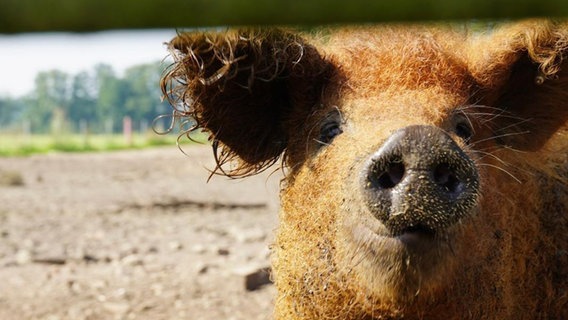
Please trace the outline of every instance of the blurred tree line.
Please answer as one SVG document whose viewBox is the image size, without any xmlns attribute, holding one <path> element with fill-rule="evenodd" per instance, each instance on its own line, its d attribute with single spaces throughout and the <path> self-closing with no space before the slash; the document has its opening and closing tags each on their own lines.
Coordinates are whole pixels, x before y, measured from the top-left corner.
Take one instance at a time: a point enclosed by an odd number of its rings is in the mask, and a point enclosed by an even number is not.
<svg viewBox="0 0 568 320">
<path fill-rule="evenodd" d="M 83 71 L 73 75 L 57 70 L 41 72 L 35 77 L 35 88 L 28 94 L 18 98 L 0 97 L 0 131 L 23 131 L 27 133 L 56 133 L 60 131 L 71 132 L 112 133 L 121 131 L 123 118 L 130 117 L 136 129 L 143 132 L 157 116 L 168 112 L 170 108 L 167 102 L 162 102 L 159 81 L 163 68 L 160 62 L 134 66 L 126 70 L 121 78 L 110 65 L 100 64 L 88 71 Z"/>
</svg>

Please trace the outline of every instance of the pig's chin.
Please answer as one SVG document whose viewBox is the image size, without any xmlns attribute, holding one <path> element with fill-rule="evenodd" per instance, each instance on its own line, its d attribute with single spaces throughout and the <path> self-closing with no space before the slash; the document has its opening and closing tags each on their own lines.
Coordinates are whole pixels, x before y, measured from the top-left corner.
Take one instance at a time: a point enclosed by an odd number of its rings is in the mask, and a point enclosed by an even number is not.
<svg viewBox="0 0 568 320">
<path fill-rule="evenodd" d="M 350 228 L 351 235 L 348 246 L 353 258 L 350 262 L 359 279 L 368 289 L 396 300 L 403 299 L 412 299 L 419 294 L 434 290 L 444 285 L 453 271 L 454 261 L 454 255 L 452 249 L 451 237 L 449 233 L 440 234 L 421 226 L 415 226 L 402 231 L 397 235 L 390 234 L 380 226 L 370 226 L 363 224 L 358 224 Z"/>
</svg>

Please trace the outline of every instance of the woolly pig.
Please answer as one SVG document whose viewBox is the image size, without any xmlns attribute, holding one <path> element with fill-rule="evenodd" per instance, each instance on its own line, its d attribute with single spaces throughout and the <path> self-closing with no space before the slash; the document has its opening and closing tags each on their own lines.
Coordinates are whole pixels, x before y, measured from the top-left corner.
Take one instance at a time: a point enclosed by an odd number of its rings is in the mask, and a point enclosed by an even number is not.
<svg viewBox="0 0 568 320">
<path fill-rule="evenodd" d="M 524 21 L 475 31 L 468 27 L 425 26 L 355 27 L 325 30 L 303 36 L 288 30 L 244 30 L 213 34 L 181 33 L 168 44 L 175 62 L 164 75 L 161 85 L 177 116 L 190 118 L 198 129 L 208 131 L 218 165 L 217 172 L 232 177 L 242 177 L 262 171 L 281 159 L 286 174 L 281 192 L 280 222 L 272 252 L 274 278 L 278 293 L 275 302 L 276 319 L 568 319 L 568 145 L 566 121 L 568 117 L 568 27 L 561 23 L 545 21 Z"/>
</svg>

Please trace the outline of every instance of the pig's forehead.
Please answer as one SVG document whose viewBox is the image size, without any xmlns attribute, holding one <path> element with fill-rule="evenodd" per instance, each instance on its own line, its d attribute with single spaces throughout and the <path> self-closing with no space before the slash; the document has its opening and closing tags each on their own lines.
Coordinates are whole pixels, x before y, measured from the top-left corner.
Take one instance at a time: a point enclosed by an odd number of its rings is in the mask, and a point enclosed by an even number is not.
<svg viewBox="0 0 568 320">
<path fill-rule="evenodd" d="M 410 123 L 414 123 L 418 121 L 424 120 L 432 124 L 440 124 L 450 114 L 461 107 L 469 104 L 468 95 L 461 95 L 451 91 L 447 91 L 439 88 L 434 87 L 417 90 L 408 89 L 392 90 L 387 90 L 364 96 L 358 95 L 356 91 L 348 93 L 338 101 L 339 108 L 346 118 L 352 119 L 358 119 L 358 121 L 374 123 L 394 121 L 399 123 L 406 120 Z"/>
<path fill-rule="evenodd" d="M 349 33 L 340 33 L 331 41 L 325 49 L 330 54 L 326 54 L 340 69 L 347 82 L 348 87 L 356 91 L 359 96 L 374 96 L 381 92 L 407 90 L 420 90 L 432 88 L 436 88 L 457 94 L 461 94 L 469 92 L 474 84 L 465 58 L 468 45 L 468 41 L 462 34 L 445 30 L 430 31 L 410 28 L 411 29 L 389 29 L 353 30 Z"/>
</svg>

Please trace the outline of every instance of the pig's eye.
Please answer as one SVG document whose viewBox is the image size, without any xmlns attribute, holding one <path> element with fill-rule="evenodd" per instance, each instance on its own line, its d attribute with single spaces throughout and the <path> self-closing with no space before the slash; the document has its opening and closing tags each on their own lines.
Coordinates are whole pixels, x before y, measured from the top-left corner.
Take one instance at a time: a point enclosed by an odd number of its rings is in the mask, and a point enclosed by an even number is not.
<svg viewBox="0 0 568 320">
<path fill-rule="evenodd" d="M 329 145 L 335 137 L 343 132 L 341 128 L 340 129 L 340 124 L 334 121 L 335 122 L 331 122 L 324 125 L 321 130 L 320 135 L 317 141 L 321 144 L 324 145 Z"/>
<path fill-rule="evenodd" d="M 467 121 L 468 120 L 460 120 L 462 121 L 458 121 L 455 127 L 455 131 L 456 135 L 462 139 L 465 143 L 469 143 L 471 140 L 473 133 L 473 131 L 470 125 Z"/>
</svg>

